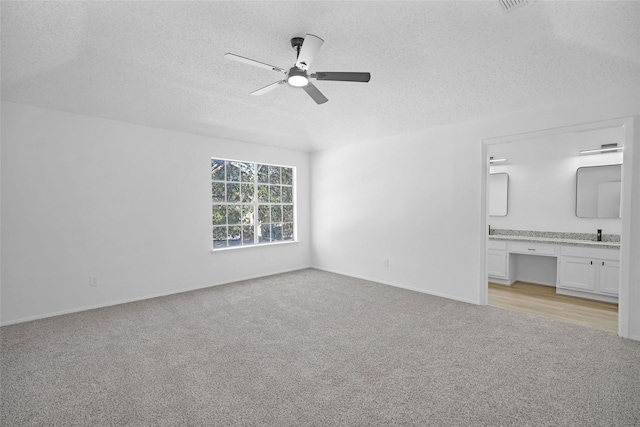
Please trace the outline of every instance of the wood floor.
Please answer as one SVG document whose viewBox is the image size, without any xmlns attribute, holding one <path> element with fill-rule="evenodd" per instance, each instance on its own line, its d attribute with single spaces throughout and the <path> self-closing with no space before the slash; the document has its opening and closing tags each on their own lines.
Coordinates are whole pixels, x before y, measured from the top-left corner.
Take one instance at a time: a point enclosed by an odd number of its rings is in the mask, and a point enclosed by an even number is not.
<svg viewBox="0 0 640 427">
<path fill-rule="evenodd" d="M 540 285 L 524 282 L 515 282 L 511 287 L 490 282 L 488 290 L 488 301 L 490 305 L 507 309 L 540 315 L 554 319 L 617 333 L 618 327 L 618 304 L 596 301 L 556 294 L 554 287 Z"/>
</svg>

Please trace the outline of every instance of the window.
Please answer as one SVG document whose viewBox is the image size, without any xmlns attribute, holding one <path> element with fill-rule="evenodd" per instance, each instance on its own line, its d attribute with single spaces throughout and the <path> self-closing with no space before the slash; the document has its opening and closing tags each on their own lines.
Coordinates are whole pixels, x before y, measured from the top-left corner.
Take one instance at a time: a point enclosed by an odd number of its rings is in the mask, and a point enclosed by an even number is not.
<svg viewBox="0 0 640 427">
<path fill-rule="evenodd" d="M 294 199 L 294 167 L 289 167 L 211 158 L 212 193 L 212 225 L 213 249 L 283 242 L 295 240 Z"/>
</svg>

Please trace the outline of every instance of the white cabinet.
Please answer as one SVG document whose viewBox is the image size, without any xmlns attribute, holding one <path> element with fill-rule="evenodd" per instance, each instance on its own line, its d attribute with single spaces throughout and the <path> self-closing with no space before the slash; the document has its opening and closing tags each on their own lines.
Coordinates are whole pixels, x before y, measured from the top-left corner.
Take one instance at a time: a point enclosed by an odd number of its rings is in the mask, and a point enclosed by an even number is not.
<svg viewBox="0 0 640 427">
<path fill-rule="evenodd" d="M 509 258 L 509 254 L 507 250 L 507 242 L 501 241 L 488 241 L 487 258 L 487 272 L 490 280 L 497 283 L 506 284 L 511 284 L 509 278 L 510 274 L 509 265 L 510 263 Z"/>
<path fill-rule="evenodd" d="M 561 257 L 560 266 L 561 275 L 560 277 L 559 286 L 562 287 L 587 291 L 596 291 L 596 266 L 592 260 L 587 258 L 570 257 Z"/>
<path fill-rule="evenodd" d="M 600 260 L 601 263 L 599 267 L 599 291 L 607 294 L 618 295 L 619 291 L 620 264 L 618 261 L 608 260 Z"/>
<path fill-rule="evenodd" d="M 524 278 L 523 280 L 556 286 L 556 293 L 612 302 L 617 302 L 619 282 L 619 249 L 579 246 L 573 246 L 533 242 L 494 240 L 489 240 L 487 248 L 487 270 L 490 282 L 510 285 L 521 277 L 527 276 L 527 271 L 534 271 L 536 280 Z M 519 261 L 533 260 L 534 258 L 540 260 L 544 257 L 552 262 L 538 263 L 528 262 L 523 264 Z M 540 270 L 532 269 L 531 265 L 540 266 Z M 556 270 L 552 273 L 548 272 L 549 268 Z M 551 278 L 546 278 L 543 273 Z"/>
<path fill-rule="evenodd" d="M 591 298 L 599 296 L 614 297 L 618 295 L 619 279 L 619 251 L 615 250 L 572 247 L 562 247 L 559 266 L 558 283 L 557 287 L 559 291 L 563 290 L 585 292 L 585 294 L 576 294 L 584 297 Z M 597 298 L 599 299 L 612 300 L 611 298 Z M 569 294 L 576 295 L 574 292 Z"/>
<path fill-rule="evenodd" d="M 487 271 L 489 276 L 492 277 L 506 279 L 507 277 L 507 260 L 508 258 L 506 250 L 501 250 L 489 249 L 487 253 Z"/>
</svg>

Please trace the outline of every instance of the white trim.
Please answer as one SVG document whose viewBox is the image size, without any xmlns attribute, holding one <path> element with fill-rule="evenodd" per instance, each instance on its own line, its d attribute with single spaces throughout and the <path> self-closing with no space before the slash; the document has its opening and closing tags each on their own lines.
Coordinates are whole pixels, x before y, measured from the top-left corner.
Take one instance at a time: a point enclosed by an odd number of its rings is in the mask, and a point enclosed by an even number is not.
<svg viewBox="0 0 640 427">
<path fill-rule="evenodd" d="M 4 323 L 0 323 L 0 326 L 4 326 L 53 317 L 107 307 L 134 302 L 188 292 L 239 282 L 249 280 L 267 277 L 269 276 L 307 269 L 313 267 L 309 265 L 295 268 L 255 275 L 245 276 L 228 281 L 215 284 L 185 288 L 139 297 L 111 302 L 66 310 L 12 320 Z"/>
<path fill-rule="evenodd" d="M 300 243 L 298 240 L 284 240 L 282 241 L 267 242 L 248 245 L 243 245 L 223 247 L 214 249 L 210 249 L 210 253 L 217 253 L 227 251 L 240 249 L 257 248 L 280 245 Z"/>
<path fill-rule="evenodd" d="M 621 191 L 622 199 L 621 213 L 622 219 L 622 228 L 620 258 L 620 277 L 618 311 L 618 334 L 622 337 L 640 340 L 640 336 L 633 338 L 629 334 L 629 323 L 631 312 L 630 308 L 631 292 L 630 288 L 632 281 L 634 267 L 632 257 L 638 255 L 632 253 L 632 214 L 634 173 L 640 175 L 640 171 L 633 171 L 634 160 L 634 156 L 639 157 L 636 153 L 639 148 L 634 143 L 634 134 L 639 132 L 634 117 L 628 117 L 624 123 L 624 146 L 622 166 L 622 187 Z M 637 195 L 639 189 L 635 189 Z M 636 286 L 640 285 L 636 281 Z"/>
<path fill-rule="evenodd" d="M 228 163 L 238 163 L 247 165 L 251 165 L 255 172 L 251 184 L 254 188 L 253 193 L 253 202 L 231 202 L 227 201 L 221 202 L 212 202 L 212 207 L 219 206 L 236 206 L 249 205 L 253 206 L 253 224 L 239 223 L 241 224 L 212 224 L 212 227 L 225 227 L 228 234 L 229 227 L 245 227 L 252 226 L 254 232 L 253 243 L 246 245 L 242 244 L 243 239 L 241 237 L 241 244 L 237 246 L 233 246 L 215 247 L 212 241 L 211 252 L 238 248 L 264 245 L 295 242 L 297 241 L 297 185 L 296 181 L 297 177 L 297 168 L 293 166 L 276 165 L 259 162 L 226 159 L 217 157 L 211 157 L 209 165 L 212 165 L 214 161 L 223 161 L 225 164 L 225 173 L 224 180 L 215 180 L 211 178 L 212 185 L 219 182 L 225 186 L 225 201 L 227 198 L 227 186 L 230 184 L 237 184 L 242 193 L 242 184 L 249 184 L 249 181 L 242 181 L 242 170 L 240 173 L 239 181 L 228 181 L 226 172 Z M 281 206 L 283 210 L 285 205 L 291 205 L 293 210 L 292 214 L 293 218 L 291 222 L 274 222 L 270 221 L 267 223 L 271 225 L 278 224 L 291 224 L 293 228 L 293 240 L 268 241 L 264 242 L 260 242 L 260 228 L 262 225 L 258 219 L 260 205 L 267 206 Z M 258 170 L 260 166 L 274 167 L 291 170 L 292 176 L 292 180 L 291 185 L 280 182 L 280 184 L 272 184 L 269 182 L 260 182 Z M 260 202 L 259 193 L 259 186 L 266 186 L 269 192 L 271 191 L 271 185 L 277 185 L 281 189 L 285 187 L 290 187 L 292 199 L 290 203 L 281 202 L 277 203 L 271 202 Z M 279 176 L 282 177 L 282 171 Z"/>
<path fill-rule="evenodd" d="M 489 182 L 490 166 L 488 155 L 488 147 L 486 143 L 481 144 L 481 159 L 483 159 L 481 166 L 481 175 L 480 179 L 481 193 L 480 201 L 481 215 L 479 215 L 480 222 L 479 227 L 481 231 L 480 236 L 479 248 L 480 254 L 480 270 L 478 290 L 478 305 L 488 305 L 488 280 L 487 253 L 488 241 L 489 207 L 487 186 Z"/>
<path fill-rule="evenodd" d="M 619 292 L 618 335 L 625 338 L 638 339 L 639 337 L 629 336 L 629 319 L 630 313 L 629 306 L 631 275 L 631 244 L 630 240 L 631 232 L 631 215 L 633 174 L 634 132 L 639 132 L 634 127 L 634 117 L 623 117 L 612 119 L 564 126 L 536 131 L 497 137 L 487 138 L 481 141 L 482 146 L 481 191 L 482 210 L 483 214 L 481 223 L 482 227 L 480 250 L 485 270 L 480 273 L 480 294 L 487 292 L 488 284 L 486 273 L 486 246 L 488 238 L 486 231 L 488 219 L 487 198 L 488 194 L 487 190 L 488 160 L 487 155 L 488 145 L 504 143 L 548 136 L 569 132 L 583 132 L 616 127 L 621 127 L 625 129 L 623 159 L 622 198 L 622 238 L 620 251 L 621 257 L 621 268 Z"/>
<path fill-rule="evenodd" d="M 486 138 L 481 141 L 484 143 L 490 145 L 510 142 L 519 141 L 564 133 L 569 131 L 578 133 L 610 128 L 613 127 L 621 127 L 628 123 L 629 117 L 621 117 L 606 120 L 568 125 L 552 128 L 535 131 L 532 131 L 496 137 Z"/>
<path fill-rule="evenodd" d="M 382 281 L 378 279 L 369 278 L 365 276 L 351 274 L 335 270 L 315 266 L 311 268 L 323 271 L 363 280 L 384 285 L 403 289 L 417 292 L 434 296 L 458 301 L 475 305 L 478 305 L 477 301 L 458 297 L 453 295 L 440 293 L 436 292 L 428 291 L 422 289 L 390 282 Z"/>
</svg>

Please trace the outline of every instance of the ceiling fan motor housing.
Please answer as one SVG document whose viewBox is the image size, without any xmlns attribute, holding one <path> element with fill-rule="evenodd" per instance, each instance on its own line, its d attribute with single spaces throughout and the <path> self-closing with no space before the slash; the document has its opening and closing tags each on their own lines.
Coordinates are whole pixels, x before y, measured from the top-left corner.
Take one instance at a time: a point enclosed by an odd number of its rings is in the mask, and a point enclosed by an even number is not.
<svg viewBox="0 0 640 427">
<path fill-rule="evenodd" d="M 294 50 L 299 51 L 299 50 L 302 46 L 304 41 L 304 38 L 300 37 L 295 37 L 291 39 L 291 45 Z"/>
</svg>

